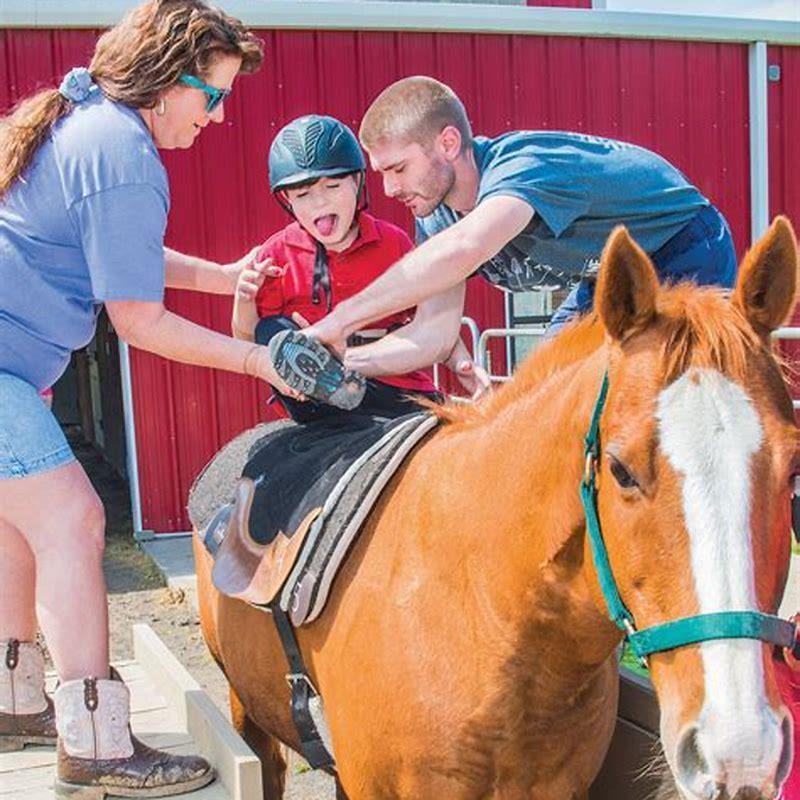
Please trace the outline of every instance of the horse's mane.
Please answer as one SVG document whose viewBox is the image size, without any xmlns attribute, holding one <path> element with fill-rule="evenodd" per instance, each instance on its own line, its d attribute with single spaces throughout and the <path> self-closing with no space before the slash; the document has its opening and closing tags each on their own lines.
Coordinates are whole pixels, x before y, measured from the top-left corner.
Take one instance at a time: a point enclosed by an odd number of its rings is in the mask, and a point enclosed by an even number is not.
<svg viewBox="0 0 800 800">
<path fill-rule="evenodd" d="M 651 326 L 659 340 L 658 349 L 662 384 L 667 385 L 692 366 L 717 369 L 735 380 L 743 381 L 748 369 L 748 355 L 765 348 L 764 342 L 753 329 L 736 305 L 730 302 L 729 293 L 717 288 L 700 287 L 684 283 L 673 287 L 662 287 L 657 298 L 657 321 Z M 547 379 L 589 357 L 605 345 L 605 332 L 597 313 L 592 313 L 565 328 L 562 332 L 536 349 L 523 363 L 510 381 L 483 401 L 475 404 L 460 404 L 451 402 L 433 409 L 445 423 L 455 425 L 475 425 L 493 419 L 507 407 L 543 384 Z"/>
</svg>

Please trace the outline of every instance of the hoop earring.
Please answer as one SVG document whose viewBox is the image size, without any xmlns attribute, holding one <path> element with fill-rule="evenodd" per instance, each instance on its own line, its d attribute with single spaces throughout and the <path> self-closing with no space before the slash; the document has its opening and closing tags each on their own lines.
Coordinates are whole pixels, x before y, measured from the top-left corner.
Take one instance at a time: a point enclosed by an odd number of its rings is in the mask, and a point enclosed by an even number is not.
<svg viewBox="0 0 800 800">
<path fill-rule="evenodd" d="M 155 113 L 159 116 L 164 116 L 166 109 L 166 103 L 164 98 L 162 97 L 159 102 L 155 108 Z"/>
</svg>

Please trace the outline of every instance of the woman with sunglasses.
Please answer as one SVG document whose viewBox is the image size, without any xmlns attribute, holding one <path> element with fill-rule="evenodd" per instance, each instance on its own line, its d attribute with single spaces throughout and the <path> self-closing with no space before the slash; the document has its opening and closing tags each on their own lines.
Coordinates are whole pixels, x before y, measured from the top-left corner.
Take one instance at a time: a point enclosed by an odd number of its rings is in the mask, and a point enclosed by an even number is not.
<svg viewBox="0 0 800 800">
<path fill-rule="evenodd" d="M 70 70 L 58 89 L 46 89 L 22 101 L 0 125 L 0 572 L 0 751 L 58 742 L 56 796 L 98 800 L 110 794 L 154 797 L 198 788 L 212 780 L 212 768 L 201 758 L 177 756 L 149 749 L 129 733 L 129 691 L 109 667 L 107 601 L 102 565 L 105 520 L 102 505 L 38 391 L 53 384 L 66 367 L 72 352 L 93 338 L 97 310 L 104 304 L 119 337 L 138 347 L 184 363 L 204 365 L 277 381 L 267 348 L 236 340 L 194 324 L 164 309 L 164 286 L 232 294 L 241 263 L 225 267 L 163 248 L 169 205 L 168 180 L 157 149 L 189 148 L 207 125 L 224 119 L 224 103 L 238 74 L 254 72 L 262 63 L 262 45 L 239 21 L 200 0 L 148 0 L 99 38 L 89 67 Z M 44 661 L 34 642 L 39 622 L 61 680 L 53 701 L 44 692 Z"/>
</svg>

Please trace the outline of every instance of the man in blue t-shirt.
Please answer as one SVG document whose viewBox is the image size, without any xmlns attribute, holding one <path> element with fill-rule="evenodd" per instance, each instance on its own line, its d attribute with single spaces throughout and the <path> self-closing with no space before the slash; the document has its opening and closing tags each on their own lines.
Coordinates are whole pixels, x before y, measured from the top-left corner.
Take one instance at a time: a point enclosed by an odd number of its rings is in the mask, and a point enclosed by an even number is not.
<svg viewBox="0 0 800 800">
<path fill-rule="evenodd" d="M 736 262 L 730 231 L 723 217 L 681 172 L 655 153 L 631 144 L 578 133 L 539 131 L 510 132 L 493 139 L 472 136 L 464 106 L 450 88 L 427 76 L 404 78 L 383 91 L 366 112 L 360 130 L 361 141 L 369 153 L 372 166 L 382 174 L 385 194 L 403 202 L 416 217 L 417 247 L 365 290 L 339 304 L 333 312 L 308 332 L 341 352 L 348 335 L 379 316 L 414 305 L 437 317 L 438 327 L 429 326 L 421 335 L 439 338 L 443 356 L 456 340 L 462 314 L 465 279 L 476 273 L 508 292 L 546 288 L 570 288 L 568 298 L 552 319 L 551 329 L 558 329 L 569 319 L 592 308 L 595 272 L 607 237 L 615 226 L 623 223 L 649 255 L 663 281 L 687 280 L 730 287 L 735 282 Z M 383 341 L 346 351 L 346 366 L 362 371 L 390 356 Z"/>
</svg>

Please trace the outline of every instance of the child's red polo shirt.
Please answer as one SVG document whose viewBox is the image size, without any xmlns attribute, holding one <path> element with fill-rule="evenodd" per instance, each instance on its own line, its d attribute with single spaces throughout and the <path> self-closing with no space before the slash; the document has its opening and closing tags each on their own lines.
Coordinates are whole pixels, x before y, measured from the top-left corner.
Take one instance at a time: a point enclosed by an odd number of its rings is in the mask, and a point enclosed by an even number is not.
<svg viewBox="0 0 800 800">
<path fill-rule="evenodd" d="M 325 301 L 316 305 L 312 303 L 313 272 L 316 253 L 316 240 L 297 223 L 293 222 L 267 240 L 258 252 L 259 261 L 269 256 L 277 265 L 287 268 L 282 278 L 267 278 L 257 294 L 256 301 L 259 317 L 281 315 L 289 317 L 297 311 L 312 324 L 327 314 Z M 349 248 L 341 252 L 328 251 L 332 302 L 333 306 L 358 293 L 382 274 L 412 248 L 411 240 L 400 228 L 361 211 L 359 218 L 359 235 Z M 420 370 L 397 376 L 380 376 L 377 380 L 392 386 L 415 392 L 432 392 L 437 391 L 428 374 Z M 391 329 L 407 324 L 413 317 L 413 311 L 403 311 L 369 324 L 369 329 Z"/>
</svg>

